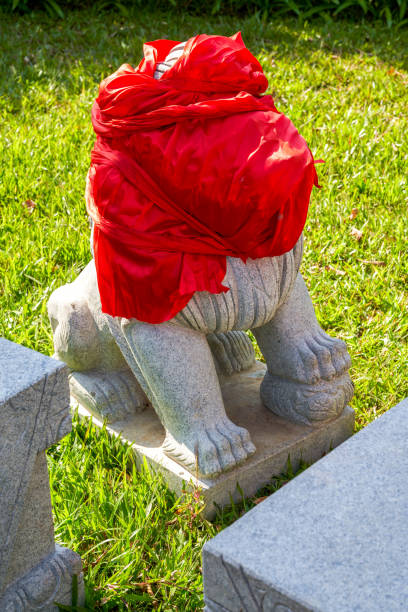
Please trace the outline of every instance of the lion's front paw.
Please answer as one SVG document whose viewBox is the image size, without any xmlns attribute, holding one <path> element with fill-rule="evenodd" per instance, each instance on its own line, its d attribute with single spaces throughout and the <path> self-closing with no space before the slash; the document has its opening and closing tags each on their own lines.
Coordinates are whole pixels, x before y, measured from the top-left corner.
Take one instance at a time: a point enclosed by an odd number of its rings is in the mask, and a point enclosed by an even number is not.
<svg viewBox="0 0 408 612">
<path fill-rule="evenodd" d="M 351 362 L 345 343 L 341 340 L 331 337 L 318 327 L 318 329 L 306 330 L 293 343 L 293 338 L 282 339 L 278 348 L 279 368 L 269 367 L 261 388 L 261 395 L 263 402 L 272 412 L 290 420 L 307 424 L 329 420 L 339 415 L 353 396 L 353 385 L 348 373 Z"/>
<path fill-rule="evenodd" d="M 333 338 L 325 333 L 321 328 L 304 334 L 295 347 L 281 347 L 281 358 L 285 363 L 283 368 L 287 378 L 303 383 L 310 384 L 315 384 L 321 380 L 331 381 L 336 377 L 341 376 L 350 368 L 351 362 L 346 345 L 342 340 Z"/>
<path fill-rule="evenodd" d="M 345 407 L 352 398 L 354 389 L 348 373 L 344 373 L 338 377 L 329 381 L 321 380 L 313 384 L 301 383 L 267 373 L 261 385 L 261 397 L 264 405 L 276 414 L 292 421 L 309 425 L 316 422 L 321 422 L 332 419 L 340 415 Z"/>
<path fill-rule="evenodd" d="M 202 477 L 213 478 L 243 462 L 256 450 L 246 429 L 237 426 L 226 418 L 211 427 L 202 426 L 194 432 L 188 432 L 188 436 L 183 440 L 176 440 L 171 434 L 167 433 L 162 449 L 169 456 L 192 472 Z"/>
</svg>

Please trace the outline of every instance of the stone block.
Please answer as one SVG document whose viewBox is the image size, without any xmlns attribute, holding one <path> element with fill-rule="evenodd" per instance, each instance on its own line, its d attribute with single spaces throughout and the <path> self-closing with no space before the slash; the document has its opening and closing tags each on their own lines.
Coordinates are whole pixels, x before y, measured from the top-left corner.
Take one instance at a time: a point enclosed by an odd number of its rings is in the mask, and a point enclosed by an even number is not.
<svg viewBox="0 0 408 612">
<path fill-rule="evenodd" d="M 203 550 L 204 592 L 207 612 L 267 611 L 273 612 L 406 612 L 408 608 L 408 572 L 407 568 L 408 526 L 408 400 L 404 400 L 290 482 L 207 543 Z"/>
<path fill-rule="evenodd" d="M 242 499 L 241 489 L 246 497 L 253 495 L 260 488 L 269 483 L 273 476 L 279 475 L 286 470 L 289 457 L 293 468 L 297 469 L 301 460 L 311 463 L 319 459 L 327 452 L 342 442 L 352 434 L 354 426 L 354 411 L 347 406 L 339 417 L 323 424 L 310 426 L 293 423 L 275 415 L 263 406 L 260 396 L 260 385 L 266 370 L 265 366 L 258 362 L 251 369 L 224 378 L 221 387 L 227 414 L 234 423 L 248 430 L 257 450 L 254 454 L 242 464 L 216 478 L 207 478 L 197 477 L 163 452 L 162 444 L 165 438 L 165 431 L 152 407 L 129 417 L 125 420 L 112 423 L 107 426 L 108 431 L 131 444 L 137 461 L 145 459 L 153 469 L 162 473 L 170 488 L 179 496 L 184 488 L 197 487 L 201 490 L 206 503 L 204 515 L 210 519 L 215 515 L 216 505 L 222 507 Z M 79 414 L 90 417 L 90 413 L 80 405 Z M 100 427 L 101 422 L 93 416 L 93 422 Z"/>
<path fill-rule="evenodd" d="M 54 602 L 69 604 L 71 600 L 72 575 L 78 575 L 79 595 L 83 600 L 83 581 L 80 557 L 70 550 L 55 546 L 48 474 L 45 450 L 72 430 L 69 408 L 68 368 L 62 363 L 31 350 L 0 338 L 0 415 L 2 426 L 0 434 L 0 610 L 57 610 Z"/>
</svg>

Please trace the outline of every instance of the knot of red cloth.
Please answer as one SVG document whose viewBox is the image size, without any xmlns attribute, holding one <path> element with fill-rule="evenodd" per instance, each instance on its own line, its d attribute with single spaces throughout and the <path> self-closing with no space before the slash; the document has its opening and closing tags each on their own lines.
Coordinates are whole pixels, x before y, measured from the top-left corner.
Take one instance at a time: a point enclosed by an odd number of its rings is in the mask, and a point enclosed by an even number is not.
<svg viewBox="0 0 408 612">
<path fill-rule="evenodd" d="M 271 95 L 261 95 L 269 85 L 259 63 L 246 47 L 239 33 L 232 37 L 198 35 L 187 42 L 181 56 L 159 81 L 153 78 L 156 64 L 163 61 L 178 41 L 158 40 L 144 45 L 144 58 L 136 70 L 126 64 L 101 83 L 99 93 L 92 110 L 92 119 L 97 138 L 92 154 L 86 193 L 87 209 L 94 222 L 94 253 L 102 310 L 107 314 L 157 323 L 170 319 L 186 305 L 196 291 L 222 292 L 229 290 L 222 283 L 226 270 L 226 255 L 243 259 L 281 255 L 294 247 L 305 224 L 311 191 L 317 180 L 313 157 L 306 143 L 288 118 L 276 110 Z"/>
</svg>

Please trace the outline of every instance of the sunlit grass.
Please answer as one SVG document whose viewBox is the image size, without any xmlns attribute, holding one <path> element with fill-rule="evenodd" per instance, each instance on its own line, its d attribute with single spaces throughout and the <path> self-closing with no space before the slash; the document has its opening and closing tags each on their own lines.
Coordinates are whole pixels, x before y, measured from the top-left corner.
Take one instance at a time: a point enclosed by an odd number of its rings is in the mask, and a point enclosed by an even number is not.
<svg viewBox="0 0 408 612">
<path fill-rule="evenodd" d="M 52 337 L 46 314 L 46 302 L 54 288 L 73 279 L 90 259 L 87 219 L 84 204 L 84 182 L 94 137 L 89 112 L 100 80 L 124 62 L 138 63 L 143 41 L 165 36 L 181 41 L 198 32 L 230 34 L 242 29 L 244 39 L 262 63 L 278 108 L 289 115 L 309 143 L 315 157 L 326 161 L 318 167 L 322 189 L 314 191 L 305 232 L 305 255 L 302 269 L 323 328 L 346 341 L 353 361 L 352 375 L 356 389 L 353 403 L 360 428 L 408 395 L 407 198 L 407 32 L 347 23 L 299 25 L 292 20 L 263 23 L 259 18 L 231 19 L 138 14 L 127 18 L 81 12 L 68 14 L 65 21 L 51 21 L 43 15 L 0 18 L 0 117 L 1 133 L 0 184 L 0 335 L 51 355 Z M 146 472 L 136 473 L 125 450 L 105 436 L 76 422 L 74 433 L 49 454 L 57 537 L 80 552 L 85 562 L 89 606 L 122 609 L 197 610 L 201 605 L 200 549 L 203 543 L 217 529 L 195 516 L 200 506 L 194 499 L 182 507 L 159 479 Z M 239 511 L 225 513 L 215 525 L 226 525 Z"/>
</svg>

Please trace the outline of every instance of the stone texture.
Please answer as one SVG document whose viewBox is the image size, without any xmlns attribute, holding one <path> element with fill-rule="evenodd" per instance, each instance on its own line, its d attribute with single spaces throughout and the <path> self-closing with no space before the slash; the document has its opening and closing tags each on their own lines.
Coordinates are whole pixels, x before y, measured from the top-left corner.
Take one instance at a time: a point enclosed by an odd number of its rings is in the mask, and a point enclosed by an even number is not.
<svg viewBox="0 0 408 612">
<path fill-rule="evenodd" d="M 354 412 L 348 406 L 340 416 L 327 423 L 311 426 L 289 422 L 275 415 L 263 406 L 259 394 L 259 387 L 265 373 L 265 365 L 258 363 L 249 370 L 223 378 L 221 387 L 227 414 L 231 420 L 249 431 L 257 450 L 246 462 L 214 479 L 206 479 L 193 474 L 164 453 L 162 447 L 166 434 L 157 416 L 151 407 L 140 414 L 108 425 L 108 431 L 126 441 L 131 443 L 137 460 L 141 461 L 145 458 L 152 468 L 161 472 L 172 490 L 180 495 L 184 487 L 200 487 L 206 502 L 205 515 L 210 519 L 215 513 L 215 503 L 221 507 L 230 504 L 231 498 L 238 502 L 242 497 L 237 485 L 238 483 L 245 496 L 251 496 L 261 487 L 269 482 L 272 477 L 286 471 L 289 456 L 294 470 L 298 467 L 300 458 L 310 463 L 319 459 L 328 451 L 342 442 L 352 434 L 354 423 Z M 90 416 L 90 412 L 80 406 L 79 413 L 85 416 Z M 94 418 L 94 423 L 101 426 L 101 422 Z"/>
<path fill-rule="evenodd" d="M 77 576 L 78 598 L 78 604 L 83 603 L 83 590 L 82 563 L 80 557 L 71 550 L 56 545 L 54 552 L 45 557 L 35 566 L 23 576 L 12 583 L 0 598 L 0 611 L 5 612 L 21 612 L 39 610 L 43 612 L 57 612 L 60 608 L 55 604 L 62 604 L 68 606 L 72 605 L 73 576 Z"/>
<path fill-rule="evenodd" d="M 49 446 L 59 440 L 71 430 L 71 418 L 69 412 L 69 401 L 68 370 L 65 364 L 0 338 L 0 416 L 2 424 L 0 435 L 0 610 L 52 610 L 57 609 L 49 604 L 50 588 L 43 589 L 41 575 L 46 571 L 55 574 L 54 567 L 65 566 L 54 594 L 57 600 L 71 587 L 71 576 L 66 567 L 76 567 L 75 573 L 80 574 L 80 558 L 71 551 L 63 549 L 56 552 L 55 548 L 48 475 L 45 452 Z M 17 592 L 17 583 L 27 594 L 27 600 L 21 599 Z M 36 600 L 36 605 L 29 603 L 32 597 Z M 80 587 L 83 591 L 82 577 L 80 575 Z M 45 559 L 49 560 L 46 565 L 42 565 Z"/>
<path fill-rule="evenodd" d="M 353 387 L 348 374 L 350 360 L 344 342 L 329 337 L 319 326 L 304 281 L 297 272 L 301 255 L 301 243 L 290 254 L 258 261 L 229 263 L 225 284 L 230 286 L 230 292 L 221 296 L 199 291 L 175 320 L 157 325 L 132 320 L 116 319 L 102 314 L 97 286 L 95 267 L 92 261 L 74 282 L 57 290 L 50 299 L 49 310 L 57 356 L 71 366 L 71 392 L 78 401 L 100 419 L 114 422 L 132 419 L 132 415 L 141 414 L 146 406 L 152 404 L 166 431 L 162 450 L 193 474 L 198 472 L 201 478 L 214 478 L 248 459 L 256 451 L 247 429 L 227 416 L 220 388 L 224 375 L 244 370 L 253 364 L 253 352 L 248 338 L 238 327 L 254 324 L 252 330 L 266 359 L 268 367 L 261 390 L 263 403 L 273 412 L 288 420 L 309 425 L 330 420 L 341 414 L 353 394 Z"/>
<path fill-rule="evenodd" d="M 150 403 L 156 412 L 166 432 L 161 451 L 192 473 L 204 478 L 215 478 L 249 460 L 256 448 L 247 428 L 240 426 L 227 416 L 220 388 L 220 376 L 242 371 L 252 366 L 254 358 L 251 344 L 244 332 L 251 328 L 268 366 L 261 390 L 263 404 L 272 412 L 294 422 L 309 425 L 334 419 L 342 414 L 353 394 L 353 387 L 348 373 L 350 359 L 344 342 L 328 336 L 318 324 L 306 286 L 299 272 L 304 242 L 301 236 L 292 250 L 279 256 L 249 259 L 244 263 L 240 258 L 227 257 L 226 274 L 222 284 L 230 290 L 223 293 L 196 292 L 186 307 L 171 320 L 155 325 L 133 319 L 113 318 L 102 314 L 94 262 L 90 262 L 74 282 L 56 290 L 50 298 L 48 309 L 53 330 L 56 355 L 72 368 L 71 389 L 73 396 L 93 414 L 112 423 L 130 419 Z M 181 43 L 157 67 L 156 78 L 160 78 L 177 60 L 184 50 Z"/>
<path fill-rule="evenodd" d="M 204 593 L 208 612 L 264 611 L 283 612 L 404 612 L 408 609 L 408 571 L 407 566 L 408 532 L 408 400 L 404 400 L 311 467 L 207 543 L 203 550 Z"/>
<path fill-rule="evenodd" d="M 18 528 L 15 534 L 12 551 L 9 558 L 9 565 L 6 580 L 7 585 L 27 572 L 39 561 L 53 552 L 55 548 L 47 463 L 44 451 L 38 453 L 34 462 L 22 505 Z M 2 497 L 4 492 L 2 488 Z"/>
</svg>

